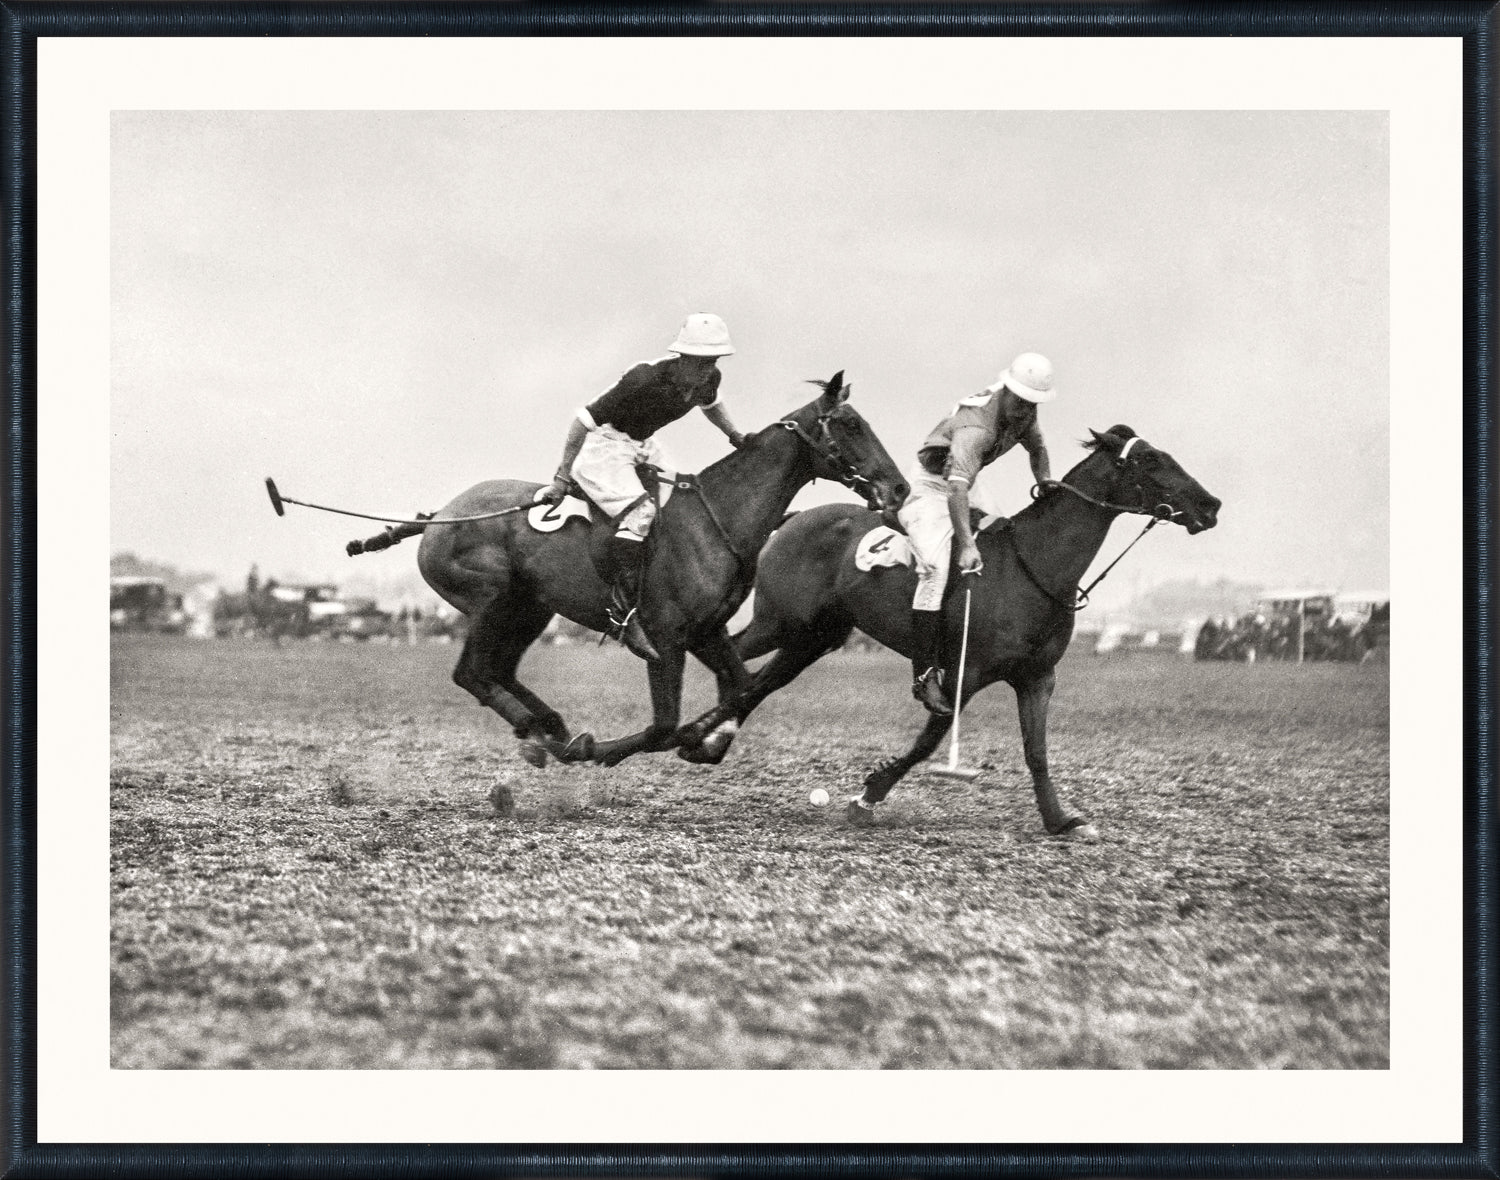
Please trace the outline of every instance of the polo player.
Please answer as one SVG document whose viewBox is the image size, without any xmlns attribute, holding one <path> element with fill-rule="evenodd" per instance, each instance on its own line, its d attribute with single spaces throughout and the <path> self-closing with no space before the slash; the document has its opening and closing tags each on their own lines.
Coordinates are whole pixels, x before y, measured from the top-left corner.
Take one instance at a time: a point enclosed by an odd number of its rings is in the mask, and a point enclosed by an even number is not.
<svg viewBox="0 0 1500 1180">
<path fill-rule="evenodd" d="M 934 428 L 923 443 L 910 479 L 911 491 L 898 515 L 913 549 L 918 578 L 913 604 L 913 695 L 933 714 L 947 715 L 953 712 L 943 695 L 941 610 L 956 536 L 959 573 L 978 574 L 983 566 L 970 521 L 969 492 L 980 471 L 1019 444 L 1029 453 L 1033 476 L 1039 484 L 1050 480 L 1049 458 L 1038 421 L 1038 406 L 1055 397 L 1053 365 L 1043 355 L 1022 352 L 992 385 L 956 404 L 954 411 Z"/>
<path fill-rule="evenodd" d="M 643 659 L 654 660 L 659 656 L 640 624 L 638 610 L 646 544 L 658 508 L 646 491 L 635 468 L 640 464 L 671 466 L 654 434 L 697 407 L 739 449 L 745 436 L 737 431 L 720 399 L 718 359 L 734 353 L 726 323 L 717 315 L 701 313 L 688 316 L 665 357 L 633 366 L 615 384 L 579 410 L 570 424 L 560 465 L 551 483 L 537 492 L 537 501 L 556 504 L 567 494 L 573 480 L 603 513 L 614 521 L 615 532 L 607 548 L 605 577 L 612 581 L 608 613 L 611 635 Z"/>
</svg>

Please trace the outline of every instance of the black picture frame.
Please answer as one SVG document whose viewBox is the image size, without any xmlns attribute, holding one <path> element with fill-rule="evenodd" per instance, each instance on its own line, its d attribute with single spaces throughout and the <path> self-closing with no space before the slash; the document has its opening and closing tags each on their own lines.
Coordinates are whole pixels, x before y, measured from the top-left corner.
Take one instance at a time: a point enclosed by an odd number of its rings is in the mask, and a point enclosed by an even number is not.
<svg viewBox="0 0 1500 1180">
<path fill-rule="evenodd" d="M 1496 5 L 1489 3 L 1377 4 L 675 4 L 205 3 L 35 3 L 0 1 L 4 62 L 5 506 L 5 727 L 3 796 L 4 968 L 4 1176 L 433 1176 L 1083 1176 L 1500 1176 L 1496 1135 L 1496 805 L 1493 756 L 1494 441 Z M 1379 37 L 1462 37 L 1464 109 L 1464 467 L 1465 906 L 1463 1144 L 1033 1144 L 1000 1146 L 716 1145 L 151 1144 L 46 1145 L 37 1143 L 36 914 L 37 454 L 37 41 L 38 37 L 228 36 L 820 36 L 889 35 Z"/>
</svg>

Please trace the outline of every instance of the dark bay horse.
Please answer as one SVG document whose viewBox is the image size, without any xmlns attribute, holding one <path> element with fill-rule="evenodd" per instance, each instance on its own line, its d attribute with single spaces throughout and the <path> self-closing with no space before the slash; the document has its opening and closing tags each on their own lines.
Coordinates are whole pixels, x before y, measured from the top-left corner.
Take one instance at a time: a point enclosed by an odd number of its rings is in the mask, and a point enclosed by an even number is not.
<svg viewBox="0 0 1500 1180">
<path fill-rule="evenodd" d="M 458 496 L 425 525 L 403 526 L 396 536 L 423 534 L 417 564 L 432 589 L 470 619 L 470 632 L 453 676 L 456 683 L 511 724 L 528 761 L 541 766 L 549 754 L 564 761 L 594 761 L 612 766 L 630 755 L 675 747 L 686 653 L 691 652 L 716 674 L 721 701 L 732 701 L 751 681 L 725 627 L 752 587 L 759 551 L 799 490 L 814 478 L 834 479 L 860 492 L 875 514 L 893 515 L 909 490 L 898 469 L 864 418 L 847 402 L 851 391 L 840 372 L 812 402 L 749 437 L 742 447 L 702 471 L 695 481 L 679 481 L 651 529 L 640 619 L 661 658 L 647 664 L 654 716 L 648 728 L 617 740 L 597 742 L 587 733 L 572 737 L 562 717 L 515 678 L 521 657 L 556 613 L 595 630 L 606 629 L 609 586 L 597 574 L 592 552 L 614 528 L 573 518 L 553 533 L 532 530 L 523 513 L 437 527 L 445 517 L 473 516 L 531 503 L 540 484 L 510 480 L 485 481 Z"/>
<path fill-rule="evenodd" d="M 1220 503 L 1166 453 L 1138 438 L 1128 426 L 1116 426 L 1085 444 L 1091 453 L 1001 529 L 985 529 L 977 538 L 984 563 L 982 574 L 972 580 L 972 617 L 962 697 L 965 706 L 978 691 L 1000 679 L 1011 684 L 1017 695 L 1025 758 L 1047 832 L 1093 836 L 1093 830 L 1056 790 L 1049 775 L 1045 729 L 1056 666 L 1073 636 L 1076 590 L 1118 515 L 1131 512 L 1177 522 L 1191 535 L 1214 527 Z M 861 572 L 855 568 L 856 545 L 880 519 L 851 505 L 829 505 L 797 513 L 775 535 L 761 555 L 753 620 L 733 641 L 743 659 L 776 653 L 755 675 L 750 689 L 733 711 L 721 704 L 681 730 L 678 755 L 693 762 L 721 761 L 739 725 L 758 704 L 827 653 L 840 648 L 855 627 L 904 655 L 911 652 L 910 610 L 916 574 L 901 565 Z M 848 802 L 851 822 L 870 822 L 874 808 L 912 767 L 935 752 L 953 718 L 933 715 L 907 753 L 880 763 L 865 779 L 863 792 Z M 946 667 L 957 669 L 964 596 L 955 584 L 945 602 Z M 951 680 L 944 691 L 953 699 Z"/>
</svg>

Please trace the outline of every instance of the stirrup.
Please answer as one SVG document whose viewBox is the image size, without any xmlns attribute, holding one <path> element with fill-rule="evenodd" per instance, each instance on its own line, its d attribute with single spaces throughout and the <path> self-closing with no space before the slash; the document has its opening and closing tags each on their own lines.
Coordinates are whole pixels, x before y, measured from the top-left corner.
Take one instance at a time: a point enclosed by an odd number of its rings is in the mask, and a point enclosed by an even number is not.
<svg viewBox="0 0 1500 1180">
<path fill-rule="evenodd" d="M 939 716 L 948 716 L 952 714 L 952 708 L 943 697 L 941 686 L 943 678 L 942 669 L 930 666 L 913 679 L 912 694 L 929 712 Z"/>
<path fill-rule="evenodd" d="M 635 611 L 637 606 L 630 602 L 623 587 L 617 583 L 611 586 L 606 606 L 606 617 L 609 625 L 601 638 L 601 644 L 606 637 L 619 640 Z"/>
<path fill-rule="evenodd" d="M 601 644 L 605 637 L 615 639 L 640 658 L 649 661 L 656 661 L 661 657 L 641 626 L 637 607 L 631 605 L 621 614 L 616 603 L 612 601 L 607 611 L 609 630 L 601 639 Z"/>
</svg>

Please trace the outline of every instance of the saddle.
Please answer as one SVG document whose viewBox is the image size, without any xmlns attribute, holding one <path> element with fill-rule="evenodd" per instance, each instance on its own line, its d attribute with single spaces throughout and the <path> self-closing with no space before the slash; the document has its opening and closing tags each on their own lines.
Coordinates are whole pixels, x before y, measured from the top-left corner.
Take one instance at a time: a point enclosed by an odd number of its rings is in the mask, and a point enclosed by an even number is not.
<svg viewBox="0 0 1500 1180">
<path fill-rule="evenodd" d="M 592 501 L 575 481 L 569 480 L 570 492 L 556 505 L 536 504 L 526 514 L 527 523 L 535 531 L 549 533 L 561 529 L 570 519 L 579 518 L 589 524 L 600 523 L 612 523 L 619 517 L 609 517 Z M 658 510 L 665 504 L 675 488 L 689 488 L 695 485 L 695 476 L 687 476 L 649 464 L 638 464 L 635 469 L 644 489 L 644 495 L 655 499 Z M 631 504 L 625 511 L 633 509 L 636 504 Z"/>
<path fill-rule="evenodd" d="M 855 557 L 856 568 L 863 573 L 886 567 L 911 567 L 915 558 L 909 539 L 902 533 L 886 525 L 880 525 L 865 533 L 858 544 Z M 1009 523 L 1009 518 L 994 514 L 985 514 L 971 509 L 971 524 L 976 535 L 1003 522 Z"/>
</svg>

